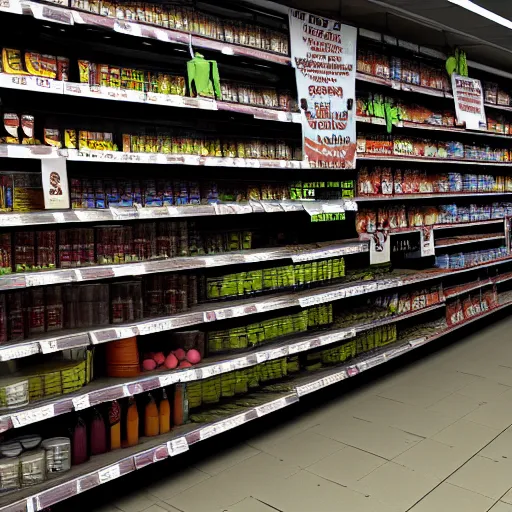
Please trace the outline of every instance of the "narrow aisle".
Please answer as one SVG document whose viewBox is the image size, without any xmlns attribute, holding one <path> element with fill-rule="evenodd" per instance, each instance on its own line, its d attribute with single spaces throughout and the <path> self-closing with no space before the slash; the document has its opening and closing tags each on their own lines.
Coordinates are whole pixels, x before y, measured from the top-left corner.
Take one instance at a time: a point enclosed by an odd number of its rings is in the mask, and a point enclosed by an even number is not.
<svg viewBox="0 0 512 512">
<path fill-rule="evenodd" d="M 264 423 L 253 422 L 250 429 L 239 432 L 231 431 L 221 440 L 210 443 L 208 449 L 214 453 L 206 458 L 200 445 L 175 461 L 158 464 L 135 474 L 131 481 L 115 482 L 100 492 L 83 494 L 89 511 L 106 512 L 352 512 L 512 512 L 512 344 L 512 319 L 505 319 L 492 325 L 447 346 L 440 340 L 440 349 L 414 361 L 402 362 L 384 376 L 370 375 L 365 383 L 350 384 L 346 382 L 336 387 L 336 395 L 317 406 L 292 412 L 287 410 Z M 100 508 L 100 495 L 110 496 L 111 504 Z M 292 414 L 284 425 L 277 424 Z M 320 399 L 311 395 L 311 404 Z M 128 488 L 133 489 L 132 495 L 126 496 Z"/>
</svg>

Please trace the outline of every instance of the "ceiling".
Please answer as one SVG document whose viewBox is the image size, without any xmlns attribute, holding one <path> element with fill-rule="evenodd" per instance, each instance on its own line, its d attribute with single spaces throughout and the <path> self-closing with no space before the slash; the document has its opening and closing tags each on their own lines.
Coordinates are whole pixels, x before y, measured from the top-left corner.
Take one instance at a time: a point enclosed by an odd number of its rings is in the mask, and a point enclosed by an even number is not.
<svg viewBox="0 0 512 512">
<path fill-rule="evenodd" d="M 276 0 L 280 3 L 336 18 L 357 26 L 375 30 L 413 42 L 433 47 L 446 52 L 457 45 L 466 51 L 468 59 L 503 70 L 512 71 L 512 30 L 508 29 L 445 0 L 314 0 Z M 512 21 L 512 2 L 503 0 L 472 0 L 477 4 Z"/>
</svg>

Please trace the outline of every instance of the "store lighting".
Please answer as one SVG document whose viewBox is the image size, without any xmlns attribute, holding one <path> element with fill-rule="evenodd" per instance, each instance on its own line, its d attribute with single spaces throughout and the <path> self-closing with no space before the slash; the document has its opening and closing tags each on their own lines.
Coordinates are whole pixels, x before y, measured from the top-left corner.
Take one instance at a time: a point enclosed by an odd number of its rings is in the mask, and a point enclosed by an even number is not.
<svg viewBox="0 0 512 512">
<path fill-rule="evenodd" d="M 512 21 L 505 18 L 476 4 L 469 0 L 447 0 L 451 3 L 459 6 L 476 14 L 507 28 L 512 29 Z"/>
</svg>

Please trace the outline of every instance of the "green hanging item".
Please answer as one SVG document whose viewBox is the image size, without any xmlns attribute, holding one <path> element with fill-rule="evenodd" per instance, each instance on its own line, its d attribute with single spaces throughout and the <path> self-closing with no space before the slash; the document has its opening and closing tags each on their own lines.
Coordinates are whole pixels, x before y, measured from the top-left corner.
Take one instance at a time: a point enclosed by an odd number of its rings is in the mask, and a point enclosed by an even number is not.
<svg viewBox="0 0 512 512">
<path fill-rule="evenodd" d="M 454 72 L 458 75 L 466 77 L 468 76 L 468 71 L 467 60 L 465 52 L 457 48 L 455 51 L 455 55 L 448 58 L 446 62 L 446 69 L 449 76 L 451 77 Z"/>
<path fill-rule="evenodd" d="M 217 62 L 212 60 L 206 60 L 200 53 L 196 53 L 193 59 L 187 63 L 188 83 L 190 94 L 193 96 L 197 96 L 221 99 L 222 98 L 219 74 Z"/>
</svg>

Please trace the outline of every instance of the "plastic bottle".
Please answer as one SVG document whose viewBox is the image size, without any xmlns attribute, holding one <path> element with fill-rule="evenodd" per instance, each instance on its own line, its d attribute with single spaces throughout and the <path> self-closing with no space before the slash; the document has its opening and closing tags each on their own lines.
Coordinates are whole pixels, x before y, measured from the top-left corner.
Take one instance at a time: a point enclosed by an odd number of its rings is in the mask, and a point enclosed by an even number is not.
<svg viewBox="0 0 512 512">
<path fill-rule="evenodd" d="M 173 420 L 174 425 L 179 426 L 185 424 L 188 420 L 188 398 L 187 393 L 186 384 L 176 384 L 175 388 L 173 413 L 174 421 Z"/>
<path fill-rule="evenodd" d="M 127 446 L 134 446 L 138 444 L 139 440 L 139 417 L 136 403 L 134 398 L 130 396 L 128 406 L 126 422 L 126 426 Z"/>
<path fill-rule="evenodd" d="M 152 395 L 149 393 L 148 398 L 149 400 L 145 408 L 144 427 L 145 436 L 150 437 L 159 435 L 159 413 L 157 405 Z"/>
<path fill-rule="evenodd" d="M 85 462 L 88 460 L 87 437 L 87 428 L 85 422 L 79 416 L 73 429 L 72 440 L 72 465 L 77 465 Z"/>
<path fill-rule="evenodd" d="M 109 411 L 110 442 L 110 451 L 115 450 L 121 448 L 121 412 L 120 407 L 117 401 L 113 401 L 110 406 Z"/>
<path fill-rule="evenodd" d="M 94 409 L 93 418 L 91 423 L 90 432 L 90 439 L 91 455 L 97 455 L 102 454 L 107 452 L 107 435 L 105 422 L 103 416 L 99 413 L 97 409 Z"/>
<path fill-rule="evenodd" d="M 163 389 L 162 399 L 159 405 L 159 426 L 160 434 L 168 433 L 171 429 L 171 409 L 170 405 L 165 389 Z"/>
</svg>

